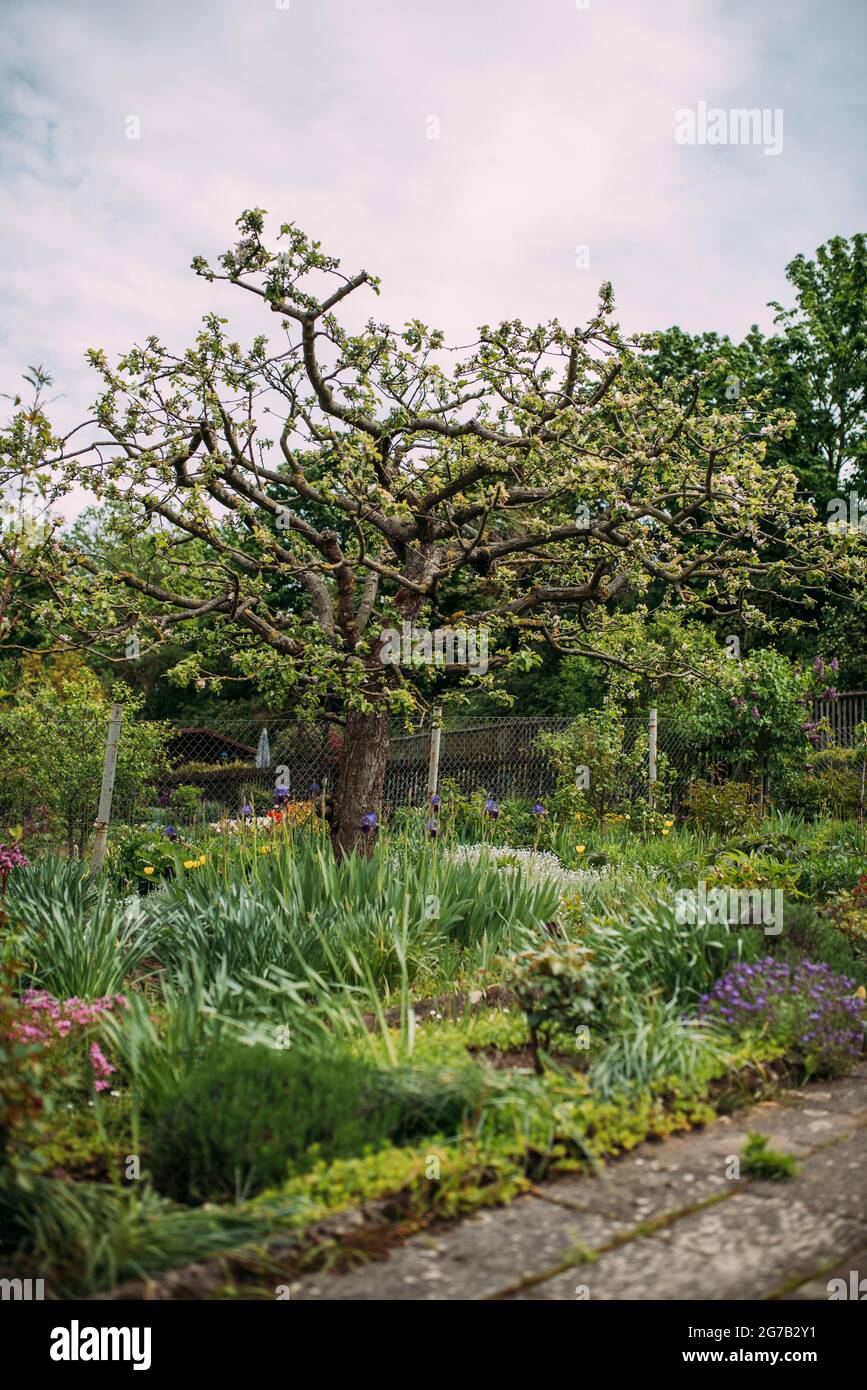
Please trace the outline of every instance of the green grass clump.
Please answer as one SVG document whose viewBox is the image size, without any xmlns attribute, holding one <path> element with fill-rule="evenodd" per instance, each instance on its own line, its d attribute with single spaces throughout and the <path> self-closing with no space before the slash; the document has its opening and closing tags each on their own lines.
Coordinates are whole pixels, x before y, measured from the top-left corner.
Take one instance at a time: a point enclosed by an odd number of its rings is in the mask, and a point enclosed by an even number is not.
<svg viewBox="0 0 867 1390">
<path fill-rule="evenodd" d="M 395 1117 L 376 1105 L 375 1071 L 362 1060 L 339 1053 L 315 1053 L 294 1049 L 284 1052 L 232 1043 L 207 1057 L 166 1096 L 147 1125 L 150 1166 L 158 1192 L 177 1201 L 238 1200 L 280 1181 L 291 1171 L 303 1167 L 308 1149 L 317 1144 L 325 1155 L 335 1157 L 361 1151 L 368 1144 L 375 1147 L 385 1143 Z"/>
<path fill-rule="evenodd" d="M 457 1130 L 467 1109 L 480 1101 L 484 1075 L 470 1064 L 461 1071 L 400 1066 L 380 1069 L 349 1051 L 293 1048 L 286 1052 L 235 1042 L 209 1055 L 164 1098 L 147 1127 L 151 1171 L 158 1191 L 178 1201 L 238 1200 L 284 1180 L 291 1173 L 307 1170 L 318 1158 L 333 1159 L 380 1148 L 390 1141 L 406 1143 L 424 1134 Z"/>
<path fill-rule="evenodd" d="M 786 1181 L 797 1175 L 797 1166 L 794 1156 L 768 1149 L 768 1137 L 751 1131 L 740 1155 L 742 1174 L 771 1181 Z"/>
</svg>

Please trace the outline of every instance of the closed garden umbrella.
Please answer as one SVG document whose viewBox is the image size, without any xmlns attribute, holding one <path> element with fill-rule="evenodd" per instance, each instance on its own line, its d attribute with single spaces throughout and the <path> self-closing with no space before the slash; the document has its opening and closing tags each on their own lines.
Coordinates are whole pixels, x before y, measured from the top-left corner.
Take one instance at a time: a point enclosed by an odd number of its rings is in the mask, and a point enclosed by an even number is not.
<svg viewBox="0 0 867 1390">
<path fill-rule="evenodd" d="M 271 755 L 267 727 L 262 729 L 259 741 L 256 756 L 256 767 L 260 770 L 267 770 L 271 764 Z"/>
</svg>

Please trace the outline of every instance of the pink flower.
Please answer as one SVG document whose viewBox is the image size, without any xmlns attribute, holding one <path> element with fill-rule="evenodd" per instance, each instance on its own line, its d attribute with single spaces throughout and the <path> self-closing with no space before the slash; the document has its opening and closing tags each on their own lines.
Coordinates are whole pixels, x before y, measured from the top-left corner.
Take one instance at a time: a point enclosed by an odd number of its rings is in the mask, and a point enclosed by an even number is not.
<svg viewBox="0 0 867 1390">
<path fill-rule="evenodd" d="M 99 1076 L 106 1077 L 117 1070 L 105 1057 L 98 1043 L 95 1042 L 91 1044 L 89 1051 L 94 1070 Z M 102 1089 L 99 1084 L 97 1081 L 97 1088 Z"/>
</svg>

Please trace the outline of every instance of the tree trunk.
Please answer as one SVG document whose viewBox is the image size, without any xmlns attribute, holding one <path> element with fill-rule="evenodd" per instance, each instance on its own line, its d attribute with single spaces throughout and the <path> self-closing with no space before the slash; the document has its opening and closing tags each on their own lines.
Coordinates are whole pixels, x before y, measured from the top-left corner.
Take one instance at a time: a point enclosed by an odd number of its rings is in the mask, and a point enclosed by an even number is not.
<svg viewBox="0 0 867 1390">
<path fill-rule="evenodd" d="M 377 831 L 364 832 L 361 818 L 372 811 L 380 818 L 389 747 L 389 717 L 385 711 L 366 714 L 351 712 L 347 716 L 343 746 L 340 759 L 331 830 L 332 845 L 338 858 L 355 850 L 362 854 L 369 854 L 377 837 Z"/>
</svg>

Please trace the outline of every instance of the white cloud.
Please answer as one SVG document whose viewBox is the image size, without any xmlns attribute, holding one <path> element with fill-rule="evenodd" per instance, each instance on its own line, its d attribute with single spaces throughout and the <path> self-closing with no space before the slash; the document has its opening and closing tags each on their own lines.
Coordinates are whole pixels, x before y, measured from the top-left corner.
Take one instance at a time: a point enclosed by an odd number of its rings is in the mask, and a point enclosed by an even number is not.
<svg viewBox="0 0 867 1390">
<path fill-rule="evenodd" d="M 96 343 L 114 352 L 154 331 L 176 347 L 187 343 L 208 306 L 230 313 L 240 332 L 262 329 L 261 312 L 234 291 L 208 287 L 187 269 L 196 251 L 213 256 L 231 242 L 234 218 L 244 206 L 259 205 L 315 234 L 350 267 L 364 266 L 384 278 L 375 313 L 396 321 L 421 316 L 464 341 L 478 322 L 505 317 L 582 319 L 592 309 L 600 280 L 613 279 L 622 321 L 631 330 L 672 324 L 742 333 L 784 289 L 784 262 L 837 232 L 853 232 L 863 206 L 848 118 L 857 114 L 857 70 L 848 60 L 859 8 L 839 4 L 834 15 L 807 4 L 695 4 L 690 0 L 593 0 L 587 12 L 564 0 L 447 0 L 421 7 L 396 0 L 295 0 L 283 11 L 270 0 L 157 0 L 141 6 L 6 3 L 7 52 L 0 131 L 4 184 L 0 375 L 7 391 L 28 362 L 45 362 L 64 395 L 59 416 L 77 420 L 95 390 L 82 353 Z M 755 148 L 682 148 L 673 142 L 674 112 L 701 99 L 724 106 L 784 106 L 785 153 L 771 161 Z M 575 270 L 577 244 L 590 246 L 591 269 Z M 124 121 L 133 114 L 141 121 L 141 140 L 127 140 Z M 441 119 L 441 139 L 424 138 L 428 115 Z"/>
</svg>

